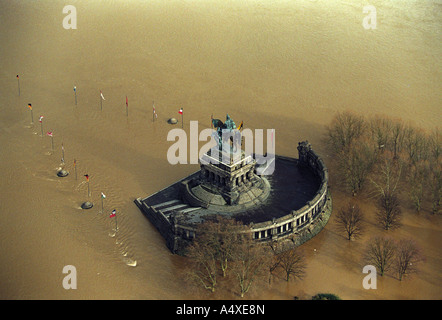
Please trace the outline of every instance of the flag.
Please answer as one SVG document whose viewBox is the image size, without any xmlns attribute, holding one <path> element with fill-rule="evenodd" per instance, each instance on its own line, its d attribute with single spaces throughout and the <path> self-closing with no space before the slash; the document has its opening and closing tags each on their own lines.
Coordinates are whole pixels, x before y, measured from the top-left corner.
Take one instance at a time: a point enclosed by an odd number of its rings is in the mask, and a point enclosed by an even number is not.
<svg viewBox="0 0 442 320">
<path fill-rule="evenodd" d="M 87 174 L 83 175 L 85 176 L 87 181 L 89 181 L 89 175 Z"/>
<path fill-rule="evenodd" d="M 18 86 L 18 93 L 20 97 L 20 86 L 19 75 L 18 74 L 16 75 Z"/>
<path fill-rule="evenodd" d="M 28 105 L 28 106 L 30 110 L 32 110 L 32 106 L 30 102 Z"/>
<path fill-rule="evenodd" d="M 105 199 L 106 197 L 104 193 L 102 191 L 101 194 L 102 199 Z"/>
<path fill-rule="evenodd" d="M 128 97 L 126 95 L 126 107 L 128 107 Z"/>
<path fill-rule="evenodd" d="M 182 115 L 183 113 L 183 108 L 180 108 L 179 113 L 180 114 Z"/>
<path fill-rule="evenodd" d="M 76 92 L 76 86 L 73 87 L 74 92 Z"/>
<path fill-rule="evenodd" d="M 101 90 L 100 89 L 100 93 L 102 100 L 106 100 L 105 99 L 103 95 Z"/>
<path fill-rule="evenodd" d="M 243 120 L 238 127 L 237 130 L 242 130 L 243 126 Z"/>
<path fill-rule="evenodd" d="M 155 107 L 153 104 L 153 113 L 155 117 L 156 118 L 157 118 L 156 109 L 155 111 Z"/>
<path fill-rule="evenodd" d="M 41 115 L 39 118 L 39 122 L 42 123 L 42 119 L 45 118 Z"/>
<path fill-rule="evenodd" d="M 76 159 L 74 159 L 73 164 L 74 168 L 76 165 Z"/>
<path fill-rule="evenodd" d="M 116 210 L 114 210 L 116 209 L 112 210 L 111 214 L 108 216 L 111 218 L 116 216 Z"/>
<path fill-rule="evenodd" d="M 50 132 L 47 132 L 47 135 L 51 137 L 53 137 L 53 135 L 52 131 L 48 131 Z"/>
</svg>

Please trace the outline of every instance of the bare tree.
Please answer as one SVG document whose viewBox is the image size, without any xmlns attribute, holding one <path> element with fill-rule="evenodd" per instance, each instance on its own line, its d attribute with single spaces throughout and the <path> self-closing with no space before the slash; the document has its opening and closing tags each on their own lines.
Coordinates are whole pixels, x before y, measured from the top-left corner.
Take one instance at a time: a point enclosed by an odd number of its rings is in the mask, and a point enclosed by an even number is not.
<svg viewBox="0 0 442 320">
<path fill-rule="evenodd" d="M 362 136 L 365 130 L 366 126 L 364 118 L 353 113 L 346 111 L 347 112 L 338 113 L 333 119 L 331 124 L 328 128 L 329 141 L 331 145 L 334 149 L 334 152 L 338 153 L 345 149 L 348 149 L 358 138 Z"/>
<path fill-rule="evenodd" d="M 386 230 L 394 229 L 400 227 L 401 223 L 402 213 L 399 205 L 400 203 L 396 195 L 387 195 L 378 199 L 378 210 L 376 213 L 376 217 L 379 224 Z"/>
<path fill-rule="evenodd" d="M 442 188 L 441 163 L 437 164 L 438 163 L 435 163 L 430 166 L 430 171 L 429 188 L 431 195 L 432 209 L 432 213 L 435 214 L 439 213 L 441 208 L 442 198 Z"/>
<path fill-rule="evenodd" d="M 271 283 L 271 279 L 275 271 L 279 266 L 280 262 L 279 259 L 279 255 L 283 250 L 278 241 L 273 240 L 268 243 L 268 245 L 270 250 L 269 251 L 273 253 L 273 255 L 269 262 L 269 284 Z"/>
<path fill-rule="evenodd" d="M 439 162 L 442 150 L 442 144 L 441 133 L 440 129 L 436 129 L 430 134 L 429 138 L 429 142 L 428 145 L 431 157 L 437 162 Z"/>
<path fill-rule="evenodd" d="M 411 165 L 407 172 L 408 193 L 415 209 L 418 212 L 420 212 L 424 198 L 424 194 L 425 184 L 428 178 L 428 169 L 425 161 L 419 161 L 414 164 L 416 165 Z"/>
<path fill-rule="evenodd" d="M 391 238 L 383 237 L 376 237 L 371 239 L 366 247 L 364 256 L 366 262 L 376 267 L 379 271 L 381 276 L 383 276 L 385 272 L 389 270 L 392 265 L 395 255 L 395 251 L 396 247 L 395 243 Z"/>
<path fill-rule="evenodd" d="M 240 222 L 233 219 L 227 219 L 221 216 L 217 216 L 210 220 L 206 221 L 198 228 L 196 241 L 212 248 L 215 253 L 215 257 L 221 268 L 223 277 L 225 277 L 227 272 L 228 266 L 232 256 L 232 251 L 239 232 L 246 231 L 247 227 Z"/>
<path fill-rule="evenodd" d="M 391 129 L 391 140 L 390 149 L 393 153 L 393 158 L 396 159 L 398 158 L 398 154 L 401 152 L 403 144 L 404 134 L 404 126 L 402 122 L 400 121 L 393 121 L 393 123 Z"/>
<path fill-rule="evenodd" d="M 240 296 L 243 297 L 249 291 L 253 284 L 256 284 L 262 280 L 268 279 L 269 267 L 271 263 L 271 253 L 266 250 L 266 247 L 257 243 L 247 234 L 241 234 L 238 238 L 232 251 L 232 264 L 231 271 L 236 278 L 240 291 Z"/>
<path fill-rule="evenodd" d="M 406 153 L 408 157 L 409 164 L 414 164 L 418 161 L 423 159 L 424 160 L 428 158 L 428 141 L 426 138 L 425 134 L 421 131 L 411 126 L 407 126 L 404 130 L 404 148 Z"/>
<path fill-rule="evenodd" d="M 289 241 L 283 242 L 278 242 L 274 241 L 269 244 L 269 246 L 274 255 L 274 259 L 270 265 L 270 273 L 272 273 L 278 269 L 283 270 L 285 279 L 288 281 L 291 279 L 303 279 L 305 272 L 306 267 L 305 256 L 304 252 L 294 245 L 294 243 Z"/>
<path fill-rule="evenodd" d="M 207 220 L 203 223 L 199 225 L 196 232 L 197 236 L 187 250 L 187 255 L 189 259 L 187 276 L 187 280 L 192 283 L 214 292 L 218 281 L 217 276 L 220 268 L 225 278 L 229 263 L 233 256 L 238 235 L 238 233 L 249 230 L 243 224 L 232 219 L 228 219 L 221 217 L 214 217 L 210 220 Z"/>
<path fill-rule="evenodd" d="M 374 171 L 373 178 L 370 179 L 374 187 L 374 195 L 378 197 L 385 197 L 389 195 L 397 194 L 399 185 L 401 178 L 402 167 L 402 163 L 393 159 L 390 155 L 387 154 L 379 160 L 376 166 Z"/>
<path fill-rule="evenodd" d="M 377 203 L 378 209 L 377 214 L 376 214 L 378 222 L 387 230 L 398 227 L 400 226 L 401 214 L 400 203 L 397 196 L 398 192 L 398 188 L 401 178 L 402 164 L 398 161 L 394 160 L 388 155 L 383 158 L 375 171 L 374 176 L 371 180 L 374 187 L 374 196 L 379 199 Z"/>
<path fill-rule="evenodd" d="M 441 135 L 439 130 L 435 130 L 430 136 L 429 140 L 430 152 L 431 155 L 430 160 L 429 168 L 430 174 L 429 173 L 430 179 L 428 179 L 428 185 L 430 193 L 433 214 L 437 214 L 440 211 L 442 199 L 442 178 L 441 174 L 442 168 L 441 154 L 442 146 Z"/>
<path fill-rule="evenodd" d="M 288 281 L 291 279 L 302 279 L 305 275 L 306 264 L 304 252 L 297 248 L 293 248 L 283 252 L 278 255 L 279 266 L 283 271 L 285 275 L 285 280 Z"/>
<path fill-rule="evenodd" d="M 408 275 L 414 273 L 418 271 L 417 267 L 419 263 L 424 260 L 421 249 L 417 245 L 415 241 L 410 239 L 400 240 L 397 246 L 397 249 L 395 261 L 395 269 L 398 274 L 399 280 L 401 281 L 404 275 Z"/>
<path fill-rule="evenodd" d="M 347 206 L 339 210 L 336 216 L 336 219 L 339 229 L 345 231 L 347 235 L 348 240 L 354 239 L 362 233 L 363 229 L 362 223 L 363 219 L 363 213 L 357 204 L 349 202 Z"/>
<path fill-rule="evenodd" d="M 203 288 L 214 292 L 217 284 L 217 273 L 216 252 L 212 246 L 206 244 L 202 241 L 195 241 L 188 249 L 187 255 L 189 258 L 189 263 L 187 269 L 187 280 L 191 283 L 197 286 L 202 286 Z"/>
<path fill-rule="evenodd" d="M 392 128 L 393 126 L 391 120 L 385 117 L 376 116 L 369 121 L 369 127 L 371 135 L 372 140 L 374 141 L 376 146 L 378 150 L 384 150 L 388 148 L 390 144 L 391 140 L 392 132 Z"/>
<path fill-rule="evenodd" d="M 359 143 L 354 145 L 347 150 L 341 152 L 338 156 L 338 171 L 347 190 L 351 192 L 354 196 L 362 189 L 367 178 L 375 162 L 376 156 L 374 151 L 367 143 L 360 141 Z"/>
</svg>

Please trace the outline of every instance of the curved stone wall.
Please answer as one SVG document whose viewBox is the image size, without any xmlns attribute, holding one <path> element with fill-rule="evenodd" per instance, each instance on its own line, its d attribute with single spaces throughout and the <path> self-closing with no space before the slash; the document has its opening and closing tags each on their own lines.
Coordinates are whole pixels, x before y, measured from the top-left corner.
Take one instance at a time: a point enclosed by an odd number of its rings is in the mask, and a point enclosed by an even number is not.
<svg viewBox="0 0 442 320">
<path fill-rule="evenodd" d="M 305 166 L 314 172 L 320 181 L 320 185 L 314 197 L 301 208 L 287 213 L 287 215 L 268 221 L 249 224 L 251 234 L 253 239 L 261 242 L 287 240 L 291 240 L 295 245 L 299 245 L 309 240 L 322 230 L 328 220 L 332 210 L 332 200 L 328 190 L 328 171 L 323 161 L 314 151 L 308 141 L 298 143 L 299 160 L 294 161 L 294 165 Z M 187 225 L 182 225 L 176 224 L 174 230 L 175 235 L 186 241 L 192 240 L 196 236 L 195 229 Z M 287 158 L 293 161 L 295 159 Z"/>
<path fill-rule="evenodd" d="M 259 242 L 282 241 L 292 241 L 295 245 L 299 245 L 309 240 L 321 231 L 327 223 L 332 210 L 332 200 L 328 188 L 328 171 L 323 161 L 312 149 L 307 140 L 298 144 L 299 159 L 277 156 L 277 158 L 288 160 L 289 165 L 306 167 L 313 173 L 310 177 L 319 179 L 319 186 L 315 194 L 299 209 L 290 211 L 290 206 L 286 215 L 284 211 L 278 213 L 278 217 L 271 220 L 257 223 L 257 220 L 248 224 L 252 238 Z M 136 204 L 156 227 L 164 238 L 167 246 L 173 253 L 185 254 L 185 247 L 197 236 L 196 231 L 197 225 L 204 221 L 211 211 L 208 202 L 204 202 L 192 193 L 190 189 L 194 187 L 193 181 L 201 174 L 197 172 L 188 177 L 144 199 L 139 198 L 135 200 Z M 243 205 L 244 210 L 247 210 L 247 206 Z M 235 214 L 229 215 L 234 218 Z M 203 213 L 204 209 L 208 212 Z"/>
<path fill-rule="evenodd" d="M 307 202 L 305 206 L 297 210 L 292 211 L 286 215 L 273 220 L 250 225 L 253 238 L 258 241 L 270 241 L 288 239 L 299 245 L 310 239 L 322 230 L 327 222 L 332 210 L 332 200 L 328 190 L 328 171 L 323 161 L 312 149 L 307 140 L 298 144 L 299 159 L 297 165 L 306 166 L 314 172 L 320 180 L 320 186 L 314 198 Z"/>
</svg>

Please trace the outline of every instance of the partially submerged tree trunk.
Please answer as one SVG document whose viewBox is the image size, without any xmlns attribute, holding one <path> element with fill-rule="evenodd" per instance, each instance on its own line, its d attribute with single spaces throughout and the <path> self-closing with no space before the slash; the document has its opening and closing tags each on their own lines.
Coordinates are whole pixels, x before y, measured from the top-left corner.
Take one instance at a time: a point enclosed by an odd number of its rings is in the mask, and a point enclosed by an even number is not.
<svg viewBox="0 0 442 320">
<path fill-rule="evenodd" d="M 345 231 L 347 235 L 348 240 L 354 239 L 362 233 L 363 229 L 362 225 L 363 217 L 363 213 L 360 209 L 358 205 L 350 202 L 346 207 L 342 208 L 337 212 L 336 217 L 337 224 L 340 231 Z"/>
<path fill-rule="evenodd" d="M 382 277 L 386 271 L 390 269 L 394 259 L 396 246 L 394 241 L 390 238 L 382 237 L 378 237 L 371 239 L 366 248 L 364 256 L 367 263 L 376 267 L 379 272 Z"/>
</svg>

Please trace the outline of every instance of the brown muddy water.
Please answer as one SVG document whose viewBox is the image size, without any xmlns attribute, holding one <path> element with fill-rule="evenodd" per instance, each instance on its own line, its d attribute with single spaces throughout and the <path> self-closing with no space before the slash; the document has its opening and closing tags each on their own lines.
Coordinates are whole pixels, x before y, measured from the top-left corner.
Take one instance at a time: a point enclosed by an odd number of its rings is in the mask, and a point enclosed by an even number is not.
<svg viewBox="0 0 442 320">
<path fill-rule="evenodd" d="M 324 127 L 337 111 L 350 110 L 365 114 L 382 114 L 403 119 L 425 128 L 433 128 L 441 123 L 441 39 L 442 5 L 440 1 L 370 1 L 377 11 L 377 29 L 367 30 L 362 26 L 364 1 L 307 1 L 271 0 L 267 1 L 201 0 L 108 1 L 88 0 L 69 1 L 77 10 L 77 30 L 63 28 L 65 2 L 6 0 L 0 2 L 0 193 L 0 299 L 238 299 L 234 292 L 224 289 L 213 296 L 188 290 L 183 281 L 184 258 L 170 254 L 160 235 L 133 203 L 134 198 L 146 196 L 197 170 L 199 165 L 169 165 L 166 155 L 171 143 L 166 138 L 171 126 L 165 122 L 170 116 L 180 119 L 178 109 L 184 107 L 184 129 L 189 131 L 189 120 L 198 120 L 200 130 L 210 127 L 210 115 L 223 119 L 228 112 L 238 124 L 242 119 L 247 128 L 276 128 L 276 153 L 297 157 L 296 143 L 306 138 L 328 162 L 323 140 Z M 364 239 L 349 242 L 333 228 L 333 214 L 324 231 L 303 246 L 308 258 L 307 277 L 301 282 L 286 283 L 277 279 L 271 287 L 254 291 L 245 297 L 255 299 L 277 299 L 308 298 L 318 292 L 332 292 L 345 299 L 442 299 L 441 217 L 424 212 L 417 216 L 406 208 L 404 226 L 393 234 L 399 237 L 413 236 L 423 248 L 427 259 L 418 275 L 401 282 L 390 275 L 378 280 L 378 290 L 363 290 L 361 256 L 364 240 L 381 231 L 372 223 Z M 64 265 L 74 265 L 77 271 L 77 290 L 65 290 L 62 285 Z M 89 174 L 93 209 L 83 211 L 79 205 L 88 199 L 84 174 Z M 67 176 L 61 179 L 55 175 L 61 164 L 63 142 Z M 54 151 L 49 136 L 41 136 L 40 115 L 44 115 L 43 132 L 53 131 Z M 115 221 L 107 216 L 112 209 L 117 209 L 119 232 L 113 231 Z M 344 196 L 334 192 L 335 208 L 342 206 Z M 152 100 L 159 118 L 152 123 Z M 100 192 L 105 194 L 104 213 L 101 212 Z M 28 103 L 32 103 L 34 121 L 32 125 Z M 366 202 L 363 209 L 373 213 L 373 206 Z M 74 85 L 77 89 L 77 106 L 74 102 Z M 100 109 L 100 89 L 105 98 Z M 20 77 L 20 97 L 18 93 L 17 73 Z M 125 104 L 126 95 L 129 103 L 127 118 Z M 74 158 L 78 176 L 75 180 Z"/>
</svg>

